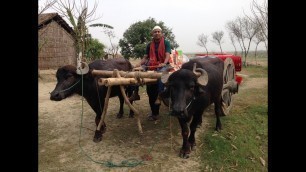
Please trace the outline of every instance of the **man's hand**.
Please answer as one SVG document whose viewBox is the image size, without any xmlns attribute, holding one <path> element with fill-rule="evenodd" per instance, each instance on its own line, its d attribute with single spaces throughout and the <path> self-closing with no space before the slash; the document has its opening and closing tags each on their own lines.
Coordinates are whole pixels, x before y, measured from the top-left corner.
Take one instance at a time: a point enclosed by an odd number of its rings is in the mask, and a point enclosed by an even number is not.
<svg viewBox="0 0 306 172">
<path fill-rule="evenodd" d="M 167 65 L 164 63 L 161 63 L 157 66 L 159 67 L 163 67 Z"/>
<path fill-rule="evenodd" d="M 140 64 L 136 64 L 134 67 L 136 68 L 142 66 Z"/>
</svg>

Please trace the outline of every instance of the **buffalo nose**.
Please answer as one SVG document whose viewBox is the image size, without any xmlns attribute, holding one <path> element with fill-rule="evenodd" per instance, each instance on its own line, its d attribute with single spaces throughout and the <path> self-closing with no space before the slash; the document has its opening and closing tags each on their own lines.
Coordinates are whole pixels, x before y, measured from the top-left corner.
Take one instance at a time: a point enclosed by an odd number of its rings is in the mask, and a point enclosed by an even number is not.
<svg viewBox="0 0 306 172">
<path fill-rule="evenodd" d="M 59 94 L 60 93 L 55 92 L 51 92 L 50 95 L 50 100 L 52 100 L 59 101 L 61 98 Z"/>
</svg>

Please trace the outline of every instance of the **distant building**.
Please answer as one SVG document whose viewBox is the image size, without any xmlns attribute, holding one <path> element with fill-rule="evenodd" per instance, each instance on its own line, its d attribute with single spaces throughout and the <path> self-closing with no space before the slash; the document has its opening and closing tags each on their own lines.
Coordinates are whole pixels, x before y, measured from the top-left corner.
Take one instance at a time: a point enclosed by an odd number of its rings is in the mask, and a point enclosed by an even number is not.
<svg viewBox="0 0 306 172">
<path fill-rule="evenodd" d="M 76 65 L 76 50 L 74 44 L 75 41 L 73 36 L 74 32 L 72 28 L 63 20 L 63 18 L 56 13 L 46 13 L 38 15 L 38 50 L 39 48 L 38 57 L 38 69 L 56 69 L 67 64 Z"/>
</svg>

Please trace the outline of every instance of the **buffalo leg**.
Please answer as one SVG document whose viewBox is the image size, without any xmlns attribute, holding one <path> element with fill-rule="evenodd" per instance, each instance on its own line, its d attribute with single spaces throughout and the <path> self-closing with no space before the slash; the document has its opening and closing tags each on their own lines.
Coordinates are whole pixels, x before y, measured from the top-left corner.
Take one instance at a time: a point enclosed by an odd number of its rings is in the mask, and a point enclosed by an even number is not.
<svg viewBox="0 0 306 172">
<path fill-rule="evenodd" d="M 202 124 L 202 115 L 200 115 L 197 121 L 197 128 L 201 128 Z"/>
<path fill-rule="evenodd" d="M 215 114 L 217 119 L 216 120 L 216 126 L 215 130 L 218 131 L 220 131 L 222 128 L 221 119 L 220 121 L 220 116 L 222 116 L 222 111 L 221 107 L 222 108 L 221 104 L 221 100 L 217 102 L 215 102 Z"/>
<path fill-rule="evenodd" d="M 117 115 L 117 118 L 122 118 L 123 116 L 124 110 L 123 112 L 124 99 L 122 95 L 121 94 L 117 97 L 119 97 L 120 106 L 119 111 Z"/>
<path fill-rule="evenodd" d="M 106 125 L 104 121 L 100 130 L 102 133 L 102 134 L 105 133 L 106 129 Z M 98 126 L 101 119 L 101 117 L 96 117 L 95 120 L 96 126 Z"/>
<path fill-rule="evenodd" d="M 95 133 L 93 140 L 95 143 L 96 141 L 96 143 L 101 141 L 102 139 L 102 134 L 106 132 L 106 125 L 104 121 L 103 123 L 100 130 L 96 130 Z M 98 126 L 101 119 L 101 117 L 96 116 L 95 120 L 96 126 Z"/>
<path fill-rule="evenodd" d="M 136 86 L 127 86 L 125 90 L 126 90 L 125 93 L 127 96 L 127 97 L 131 97 L 134 91 Z M 134 111 L 130 109 L 129 114 L 129 118 L 133 118 L 134 116 Z M 133 104 L 133 101 L 130 101 L 131 105 Z"/>
<path fill-rule="evenodd" d="M 199 115 L 194 115 L 194 117 L 190 125 L 190 135 L 188 139 L 188 141 L 191 147 L 191 150 L 195 150 L 196 146 L 195 139 L 195 134 L 197 127 L 199 123 L 199 120 L 202 120 L 202 116 L 201 114 Z"/>
<path fill-rule="evenodd" d="M 188 137 L 190 130 L 188 126 L 188 124 L 184 119 L 178 118 L 181 128 L 182 132 L 183 142 L 182 148 L 181 148 L 179 156 L 182 158 L 189 158 L 189 155 L 191 151 L 190 145 L 188 141 Z"/>
<path fill-rule="evenodd" d="M 134 111 L 130 109 L 129 116 L 129 118 L 134 118 Z M 129 103 L 133 104 L 133 100 L 132 102 Z"/>
</svg>

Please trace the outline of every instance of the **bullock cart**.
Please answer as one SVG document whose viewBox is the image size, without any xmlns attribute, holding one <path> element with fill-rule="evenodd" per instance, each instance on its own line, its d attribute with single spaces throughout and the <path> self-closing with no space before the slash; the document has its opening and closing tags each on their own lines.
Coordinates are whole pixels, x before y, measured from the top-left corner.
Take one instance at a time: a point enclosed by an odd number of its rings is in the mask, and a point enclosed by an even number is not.
<svg viewBox="0 0 306 172">
<path fill-rule="evenodd" d="M 172 73 L 168 70 L 164 72 L 146 71 L 137 70 L 129 72 L 115 70 L 111 71 L 101 70 L 95 70 L 95 69 L 90 72 L 94 75 L 99 75 L 105 77 L 99 79 L 98 84 L 100 85 L 104 85 L 108 87 L 101 119 L 98 126 L 96 130 L 95 137 L 101 140 L 102 136 L 102 132 L 99 132 L 104 121 L 107 111 L 109 100 L 110 95 L 112 87 L 116 85 L 120 86 L 120 89 L 124 98 L 125 102 L 134 113 L 136 117 L 138 129 L 141 136 L 143 133 L 142 128 L 139 116 L 139 112 L 129 101 L 124 89 L 124 86 L 131 85 L 142 85 L 147 84 L 156 83 L 159 78 L 165 83 L 167 79 Z M 232 95 L 238 92 L 238 84 L 236 80 L 235 67 L 233 60 L 231 58 L 227 58 L 224 60 L 223 83 L 222 98 L 224 115 L 228 115 L 230 110 L 232 106 Z M 194 64 L 193 71 L 197 76 L 201 76 L 201 72 L 197 71 L 196 64 Z M 163 100 L 163 103 L 167 106 L 169 106 L 168 100 Z"/>
</svg>

